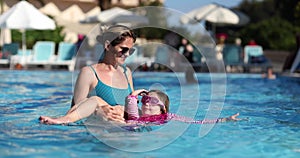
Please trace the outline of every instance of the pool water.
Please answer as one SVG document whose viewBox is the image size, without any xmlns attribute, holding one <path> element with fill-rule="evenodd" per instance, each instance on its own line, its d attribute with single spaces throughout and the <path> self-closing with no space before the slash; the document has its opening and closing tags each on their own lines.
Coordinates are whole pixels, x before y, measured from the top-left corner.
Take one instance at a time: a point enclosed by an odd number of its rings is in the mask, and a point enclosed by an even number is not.
<svg viewBox="0 0 300 158">
<path fill-rule="evenodd" d="M 86 127 L 84 123 L 73 124 L 69 126 L 51 125 L 44 125 L 39 123 L 38 119 L 39 115 L 56 116 L 61 116 L 68 110 L 72 95 L 73 73 L 65 71 L 15 71 L 1 70 L 0 75 L 0 151 L 0 157 L 111 157 L 220 157 L 224 158 L 229 157 L 300 157 L 300 79 L 280 76 L 275 80 L 262 79 L 259 74 L 227 74 L 225 80 L 218 74 L 197 74 L 198 84 L 187 84 L 183 82 L 184 74 L 149 72 L 134 72 L 135 88 L 158 88 L 168 93 L 171 101 L 171 112 L 175 113 L 188 114 L 196 119 L 203 119 L 210 110 L 220 112 L 220 118 L 239 112 L 239 118 L 246 118 L 250 120 L 216 124 L 203 135 L 198 134 L 204 129 L 204 125 L 192 124 L 185 127 L 182 133 L 163 146 L 151 149 L 145 152 L 128 152 L 110 146 L 96 138 Z M 154 132 L 142 132 L 155 137 L 153 142 L 142 141 L 145 148 L 156 145 L 154 141 L 166 140 L 167 135 L 172 135 L 178 128 L 165 133 L 159 129 Z M 132 144 L 124 142 L 124 135 L 119 134 L 114 138 L 121 141 L 123 147 L 136 148 Z M 221 93 L 215 93 L 212 88 L 220 89 Z M 224 94 L 222 96 L 222 88 L 226 82 Z M 132 139 L 141 137 L 132 134 Z M 217 79 L 212 82 L 212 75 Z M 219 95 L 216 99 L 211 95 Z"/>
</svg>

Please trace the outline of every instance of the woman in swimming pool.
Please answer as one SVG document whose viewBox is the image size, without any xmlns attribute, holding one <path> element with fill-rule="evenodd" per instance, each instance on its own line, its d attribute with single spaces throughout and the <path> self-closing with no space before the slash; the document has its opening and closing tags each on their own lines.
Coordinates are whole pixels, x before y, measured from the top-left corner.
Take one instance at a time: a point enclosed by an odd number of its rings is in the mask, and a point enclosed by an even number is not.
<svg viewBox="0 0 300 158">
<path fill-rule="evenodd" d="M 134 90 L 133 85 L 131 71 L 128 67 L 124 64 L 127 57 L 134 53 L 134 49 L 133 46 L 136 40 L 136 36 L 133 31 L 129 28 L 125 26 L 121 25 L 115 25 L 103 30 L 102 34 L 97 36 L 96 40 L 104 46 L 104 51 L 101 58 L 98 63 L 88 66 L 83 67 L 80 72 L 75 85 L 74 94 L 72 102 L 72 106 L 68 113 L 72 112 L 76 109 L 78 109 L 77 105 L 84 104 L 91 104 L 100 106 L 104 112 L 103 114 L 107 119 L 122 122 L 124 121 L 124 105 L 125 103 L 124 98 L 130 93 Z M 96 91 L 96 96 L 88 97 L 90 92 Z M 81 106 L 84 107 L 89 107 L 87 106 Z"/>
<path fill-rule="evenodd" d="M 140 89 L 133 92 L 126 97 L 125 112 L 126 123 L 133 124 L 141 124 L 141 125 L 150 123 L 155 124 L 162 124 L 172 120 L 180 121 L 188 123 L 204 124 L 209 123 L 215 123 L 241 120 L 235 117 L 240 115 L 238 113 L 227 118 L 219 118 L 211 120 L 194 120 L 190 118 L 185 117 L 170 113 L 169 112 L 169 100 L 168 96 L 164 93 L 158 90 L 152 90 L 148 92 L 144 89 Z M 87 117 L 94 113 L 98 115 L 99 105 L 91 103 L 92 104 L 83 104 L 77 105 L 78 109 L 75 110 L 62 117 L 54 118 L 43 116 L 40 117 L 40 122 L 47 124 L 65 124 L 78 121 L 79 120 Z M 141 110 L 143 114 L 139 115 L 138 105 L 138 95 L 142 96 L 141 103 L 142 101 L 142 105 Z"/>
</svg>

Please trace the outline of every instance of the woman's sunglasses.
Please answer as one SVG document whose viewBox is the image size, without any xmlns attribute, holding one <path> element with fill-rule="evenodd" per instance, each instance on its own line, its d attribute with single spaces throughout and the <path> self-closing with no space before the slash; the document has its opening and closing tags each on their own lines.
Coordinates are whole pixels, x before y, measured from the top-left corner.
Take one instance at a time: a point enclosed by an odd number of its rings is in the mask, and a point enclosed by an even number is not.
<svg viewBox="0 0 300 158">
<path fill-rule="evenodd" d="M 135 48 L 121 47 L 119 48 L 123 49 L 119 52 L 123 55 L 126 54 L 129 50 L 129 55 L 131 55 L 135 52 Z"/>
</svg>

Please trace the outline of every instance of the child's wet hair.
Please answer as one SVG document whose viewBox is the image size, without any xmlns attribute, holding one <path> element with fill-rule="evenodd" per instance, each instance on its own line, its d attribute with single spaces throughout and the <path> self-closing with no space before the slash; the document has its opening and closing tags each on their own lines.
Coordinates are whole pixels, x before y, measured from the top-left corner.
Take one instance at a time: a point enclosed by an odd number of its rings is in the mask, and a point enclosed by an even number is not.
<svg viewBox="0 0 300 158">
<path fill-rule="evenodd" d="M 159 100 L 160 100 L 164 103 L 166 110 L 165 112 L 163 110 L 162 113 L 167 113 L 169 112 L 169 105 L 170 103 L 168 95 L 163 92 L 159 90 L 151 90 L 147 93 L 153 93 L 157 94 Z"/>
</svg>

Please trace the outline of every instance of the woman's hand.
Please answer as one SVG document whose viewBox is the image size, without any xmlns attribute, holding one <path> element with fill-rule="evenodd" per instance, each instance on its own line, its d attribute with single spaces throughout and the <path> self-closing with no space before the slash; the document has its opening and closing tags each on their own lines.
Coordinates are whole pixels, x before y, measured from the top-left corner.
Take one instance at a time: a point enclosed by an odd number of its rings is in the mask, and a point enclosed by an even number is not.
<svg viewBox="0 0 300 158">
<path fill-rule="evenodd" d="M 122 123 L 125 123 L 124 114 L 124 106 L 119 105 L 113 106 L 108 105 L 105 105 L 101 106 L 100 112 L 101 110 L 102 112 L 103 118 L 104 116 L 107 120 L 114 121 Z"/>
</svg>

